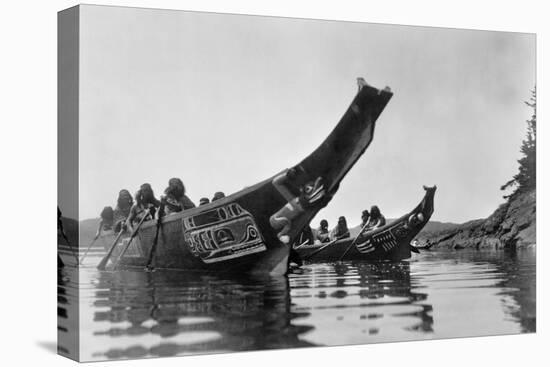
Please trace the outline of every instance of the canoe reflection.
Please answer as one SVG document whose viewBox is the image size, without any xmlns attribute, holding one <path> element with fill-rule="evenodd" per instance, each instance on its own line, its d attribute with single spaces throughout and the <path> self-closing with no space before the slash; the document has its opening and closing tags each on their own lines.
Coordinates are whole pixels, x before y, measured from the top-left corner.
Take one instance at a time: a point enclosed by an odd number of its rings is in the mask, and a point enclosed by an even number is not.
<svg viewBox="0 0 550 367">
<path fill-rule="evenodd" d="M 94 353 L 95 358 L 134 358 L 150 356 L 171 356 L 180 354 L 209 353 L 236 350 L 251 350 L 309 346 L 314 345 L 300 340 L 299 336 L 312 329 L 312 325 L 294 326 L 291 320 L 308 314 L 291 313 L 289 285 L 287 278 L 251 279 L 225 280 L 210 276 L 191 275 L 177 272 L 118 272 L 99 274 L 94 305 L 94 322 L 109 321 L 109 328 L 93 332 L 95 336 L 107 336 L 126 340 L 125 345 Z M 128 340 L 123 337 L 136 337 L 137 345 L 133 344 L 133 339 Z"/>
<path fill-rule="evenodd" d="M 316 326 L 315 331 L 307 339 L 313 342 L 320 340 L 329 341 L 329 345 L 384 341 L 392 339 L 401 340 L 407 339 L 407 335 L 414 335 L 418 337 L 418 333 L 433 333 L 434 320 L 432 314 L 432 305 L 426 302 L 428 298 L 427 293 L 421 292 L 421 288 L 411 280 L 410 264 L 404 261 L 395 263 L 386 262 L 370 263 L 338 263 L 312 267 L 311 272 L 291 277 L 292 297 L 296 311 L 307 312 L 311 314 L 308 320 Z M 339 337 L 339 329 L 343 334 L 350 334 L 350 330 L 354 331 L 351 337 Z M 379 334 L 386 334 L 387 338 Z"/>
</svg>

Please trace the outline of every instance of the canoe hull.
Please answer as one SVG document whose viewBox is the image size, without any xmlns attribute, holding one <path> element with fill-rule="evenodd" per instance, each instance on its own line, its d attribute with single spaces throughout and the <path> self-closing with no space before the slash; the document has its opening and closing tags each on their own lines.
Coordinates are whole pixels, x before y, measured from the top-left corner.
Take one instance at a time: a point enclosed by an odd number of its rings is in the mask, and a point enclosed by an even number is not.
<svg viewBox="0 0 550 367">
<path fill-rule="evenodd" d="M 266 240 L 253 216 L 234 201 L 225 200 L 221 203 L 211 207 L 208 211 L 194 209 L 164 217 L 159 228 L 157 249 L 152 257 L 152 264 L 155 268 L 184 270 L 197 272 L 234 273 L 249 273 L 262 272 L 267 268 L 272 275 L 285 273 L 289 247 L 272 238 Z M 146 266 L 157 229 L 156 220 L 145 223 L 121 260 L 117 268 L 142 268 Z M 226 213 L 228 217 L 222 218 L 220 213 Z M 240 208 L 233 212 L 229 211 L 235 208 Z M 206 223 L 199 224 L 201 220 Z"/>
<path fill-rule="evenodd" d="M 302 230 L 320 210 L 329 203 L 343 178 L 371 143 L 376 121 L 392 96 L 389 89 L 381 90 L 365 85 L 359 91 L 335 128 L 318 148 L 298 164 L 277 174 L 272 177 L 224 198 L 202 206 L 164 217 L 160 222 L 157 249 L 152 251 L 157 231 L 157 220 L 145 222 L 140 229 L 137 238 L 119 260 L 113 262 L 112 269 L 133 268 L 143 269 L 147 264 L 150 254 L 155 268 L 205 272 L 257 273 L 277 275 L 286 273 L 291 243 L 298 237 Z M 284 237 L 281 228 L 274 227 L 273 217 L 287 215 Z M 285 177 L 283 191 L 278 178 Z M 295 205 L 291 216 L 286 208 Z M 297 202 L 300 210 L 295 211 Z M 291 200 L 288 193 L 294 196 Z"/>
<path fill-rule="evenodd" d="M 415 209 L 389 224 L 361 235 L 353 245 L 354 238 L 347 238 L 336 242 L 319 251 L 324 244 L 309 246 L 303 246 L 296 249 L 300 256 L 310 262 L 348 260 L 361 260 L 374 261 L 381 260 L 398 261 L 411 257 L 410 244 L 413 239 L 422 229 L 429 220 L 433 212 L 434 198 L 436 187 L 425 188 L 426 192 L 422 201 Z"/>
</svg>

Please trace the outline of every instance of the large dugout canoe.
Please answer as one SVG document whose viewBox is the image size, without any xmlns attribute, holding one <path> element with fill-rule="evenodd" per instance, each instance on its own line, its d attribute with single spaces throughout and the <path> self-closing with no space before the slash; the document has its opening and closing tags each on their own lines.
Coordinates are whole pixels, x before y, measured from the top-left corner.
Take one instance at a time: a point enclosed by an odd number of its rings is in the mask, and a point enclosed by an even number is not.
<svg viewBox="0 0 550 367">
<path fill-rule="evenodd" d="M 338 124 L 321 145 L 312 153 L 297 165 L 261 182 L 212 203 L 162 218 L 157 248 L 153 255 L 152 265 L 156 268 L 204 272 L 260 273 L 283 274 L 287 271 L 290 246 L 280 240 L 280 228 L 273 228 L 270 219 L 274 214 L 287 220 L 287 235 L 291 244 L 319 210 L 326 206 L 338 189 L 340 182 L 371 143 L 376 121 L 392 96 L 388 87 L 382 90 L 360 83 L 359 90 Z M 138 241 L 133 242 L 129 250 L 114 265 L 114 269 L 135 268 L 143 269 L 146 265 L 156 233 L 156 221 L 144 222 L 138 233 Z M 292 218 L 286 218 L 285 208 L 297 203 L 302 207 Z M 283 177 L 284 185 L 274 184 L 274 179 Z M 283 191 L 296 196 L 291 201 Z"/>
<path fill-rule="evenodd" d="M 321 244 L 301 246 L 295 249 L 301 257 L 309 262 L 360 260 L 367 260 L 371 261 L 384 260 L 398 261 L 411 257 L 410 243 L 428 222 L 434 210 L 434 198 L 436 186 L 431 187 L 424 187 L 425 195 L 420 203 L 408 213 L 386 225 L 359 235 L 358 238 L 348 238 L 337 241 L 331 244 Z"/>
</svg>

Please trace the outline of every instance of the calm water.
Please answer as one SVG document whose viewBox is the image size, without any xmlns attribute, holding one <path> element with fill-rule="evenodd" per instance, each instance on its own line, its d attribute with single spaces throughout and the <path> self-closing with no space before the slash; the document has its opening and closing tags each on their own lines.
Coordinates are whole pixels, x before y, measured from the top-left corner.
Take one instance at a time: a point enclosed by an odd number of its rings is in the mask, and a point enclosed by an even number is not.
<svg viewBox="0 0 550 367">
<path fill-rule="evenodd" d="M 535 250 L 526 250 L 510 253 L 502 251 L 484 252 L 463 250 L 458 252 L 425 252 L 400 263 L 339 263 L 306 265 L 299 272 L 286 277 L 271 279 L 222 279 L 211 276 L 197 276 L 176 272 L 98 272 L 92 265 L 80 269 L 80 294 L 81 358 L 93 360 L 166 356 L 232 351 L 365 343 L 534 332 L 536 319 L 535 288 Z M 70 303 L 75 301 L 75 287 L 71 280 L 71 268 L 63 271 L 60 290 L 67 294 L 61 299 Z M 99 257 L 90 257 L 87 262 L 91 265 L 99 262 Z"/>
</svg>

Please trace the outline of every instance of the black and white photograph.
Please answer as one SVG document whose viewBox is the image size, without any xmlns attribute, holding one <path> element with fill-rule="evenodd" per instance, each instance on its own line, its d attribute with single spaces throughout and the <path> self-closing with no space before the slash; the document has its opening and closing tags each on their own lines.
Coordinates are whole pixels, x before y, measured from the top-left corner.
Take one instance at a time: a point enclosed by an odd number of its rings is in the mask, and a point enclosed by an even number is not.
<svg viewBox="0 0 550 367">
<path fill-rule="evenodd" d="M 165 357 L 537 333 L 537 34 L 524 32 L 481 30 L 99 5 L 78 5 L 60 11 L 57 15 L 57 354 L 80 362 Z"/>
</svg>

